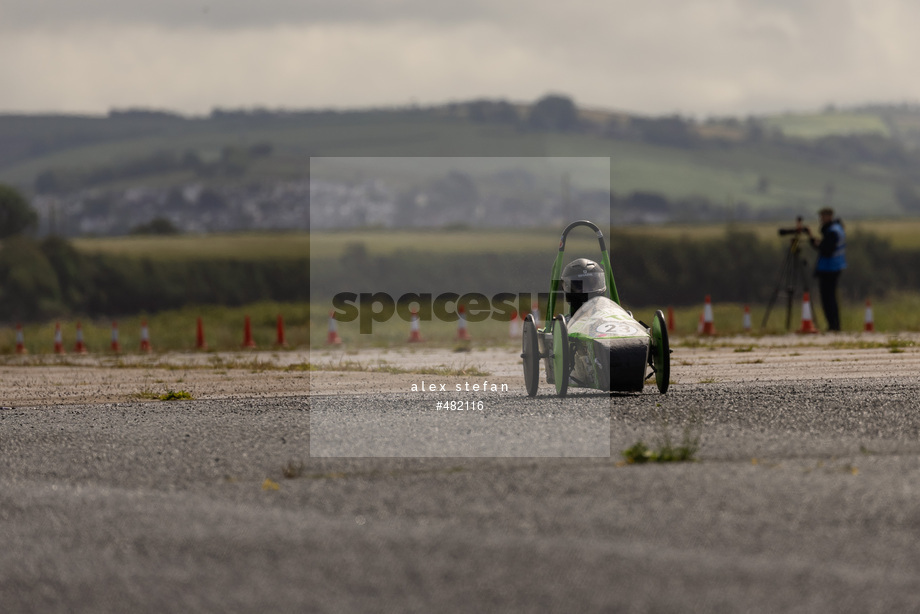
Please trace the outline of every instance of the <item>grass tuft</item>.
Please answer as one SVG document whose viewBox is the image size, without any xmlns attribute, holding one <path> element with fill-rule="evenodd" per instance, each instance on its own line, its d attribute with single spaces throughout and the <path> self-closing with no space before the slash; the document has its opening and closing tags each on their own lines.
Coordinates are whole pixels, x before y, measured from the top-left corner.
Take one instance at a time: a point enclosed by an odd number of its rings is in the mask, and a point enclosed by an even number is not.
<svg viewBox="0 0 920 614">
<path fill-rule="evenodd" d="M 167 390 L 167 392 L 157 397 L 160 401 L 187 400 L 192 400 L 193 398 L 189 392 L 182 390 L 179 391 Z"/>
<path fill-rule="evenodd" d="M 621 452 L 627 464 L 640 464 L 650 462 L 662 463 L 669 462 L 691 462 L 696 460 L 695 455 L 699 451 L 701 435 L 701 425 L 697 420 L 684 427 L 680 443 L 675 445 L 666 421 L 661 423 L 660 440 L 656 448 L 651 448 L 640 440 L 632 446 Z"/>
<path fill-rule="evenodd" d="M 640 440 L 632 446 L 621 453 L 628 464 L 639 464 L 649 462 L 683 462 L 694 461 L 698 447 L 694 444 L 690 445 L 668 446 L 664 446 L 656 450 L 649 448 L 645 443 Z"/>
<path fill-rule="evenodd" d="M 302 476 L 305 467 L 302 461 L 291 459 L 282 468 L 282 475 L 288 479 L 294 479 Z"/>
</svg>

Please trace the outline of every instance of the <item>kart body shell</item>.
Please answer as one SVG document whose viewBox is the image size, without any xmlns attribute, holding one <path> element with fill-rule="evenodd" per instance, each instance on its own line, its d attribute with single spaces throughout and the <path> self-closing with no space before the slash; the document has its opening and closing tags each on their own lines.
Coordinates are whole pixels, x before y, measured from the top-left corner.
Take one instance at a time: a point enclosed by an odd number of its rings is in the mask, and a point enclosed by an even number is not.
<svg viewBox="0 0 920 614">
<path fill-rule="evenodd" d="M 644 386 L 647 371 L 650 341 L 649 331 L 619 305 L 607 297 L 590 298 L 567 322 L 569 347 L 572 355 L 569 385 L 591 388 L 604 391 L 641 391 Z M 541 353 L 552 347 L 552 330 L 538 336 L 542 340 Z M 555 383 L 554 361 L 546 361 L 546 383 Z"/>
<path fill-rule="evenodd" d="M 669 380 L 669 354 L 667 330 L 662 312 L 657 310 L 651 327 L 639 321 L 620 305 L 602 232 L 597 226 L 586 220 L 571 223 L 563 232 L 555 264 L 544 326 L 539 329 L 531 314 L 524 319 L 522 351 L 526 389 L 530 396 L 535 396 L 538 388 L 540 358 L 544 360 L 547 382 L 555 385 L 557 394 L 564 396 L 570 386 L 589 388 L 609 392 L 642 392 L 646 380 L 654 375 L 659 391 L 665 394 Z M 565 243 L 569 231 L 578 226 L 586 226 L 594 230 L 599 241 L 607 289 L 606 295 L 590 298 L 573 315 L 554 314 L 559 289 Z"/>
</svg>

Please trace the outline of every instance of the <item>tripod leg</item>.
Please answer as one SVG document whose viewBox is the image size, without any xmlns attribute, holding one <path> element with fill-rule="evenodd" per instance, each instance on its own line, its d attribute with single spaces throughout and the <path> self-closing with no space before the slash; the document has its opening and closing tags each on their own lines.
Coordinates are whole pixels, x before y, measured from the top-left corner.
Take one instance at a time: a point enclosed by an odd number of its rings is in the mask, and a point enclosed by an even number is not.
<svg viewBox="0 0 920 614">
<path fill-rule="evenodd" d="M 770 314 L 779 293 L 779 288 L 777 287 L 772 294 L 770 300 L 768 301 L 767 308 L 761 323 L 761 329 L 765 329 Z"/>
<path fill-rule="evenodd" d="M 795 263 L 794 254 L 791 248 L 787 252 L 781 269 L 779 278 L 772 295 L 768 303 L 766 311 L 761 324 L 761 329 L 766 328 L 767 322 L 776 300 L 785 287 L 785 291 L 788 295 L 791 292 L 789 288 L 795 268 Z M 788 331 L 789 325 L 789 318 L 787 309 L 787 322 L 786 326 Z"/>
<path fill-rule="evenodd" d="M 794 292 L 794 286 L 787 291 L 786 319 L 786 327 L 787 333 L 791 328 L 791 318 L 793 306 L 795 291 Z"/>
<path fill-rule="evenodd" d="M 791 330 L 791 322 L 792 306 L 794 301 L 796 285 L 795 281 L 796 269 L 796 251 L 794 247 L 790 247 L 789 257 L 786 262 L 785 280 L 786 284 L 785 292 L 786 298 L 786 309 L 785 328 L 787 332 Z M 796 244 L 793 242 L 793 246 Z"/>
</svg>

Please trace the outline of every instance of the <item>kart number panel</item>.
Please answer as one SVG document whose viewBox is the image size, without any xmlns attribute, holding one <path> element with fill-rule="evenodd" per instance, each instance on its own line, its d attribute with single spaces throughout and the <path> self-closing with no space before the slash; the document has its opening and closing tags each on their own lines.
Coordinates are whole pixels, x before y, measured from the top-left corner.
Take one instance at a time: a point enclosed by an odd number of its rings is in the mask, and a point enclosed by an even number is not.
<svg viewBox="0 0 920 614">
<path fill-rule="evenodd" d="M 621 321 L 611 321 L 602 323 L 592 329 L 588 334 L 593 338 L 629 337 L 638 336 L 643 336 L 646 332 L 639 325 L 631 322 Z"/>
<path fill-rule="evenodd" d="M 595 297 L 584 304 L 573 316 L 568 323 L 569 333 L 593 339 L 633 338 L 631 337 L 648 338 L 648 332 L 642 325 L 637 322 L 621 307 L 611 300 L 604 297 Z"/>
</svg>

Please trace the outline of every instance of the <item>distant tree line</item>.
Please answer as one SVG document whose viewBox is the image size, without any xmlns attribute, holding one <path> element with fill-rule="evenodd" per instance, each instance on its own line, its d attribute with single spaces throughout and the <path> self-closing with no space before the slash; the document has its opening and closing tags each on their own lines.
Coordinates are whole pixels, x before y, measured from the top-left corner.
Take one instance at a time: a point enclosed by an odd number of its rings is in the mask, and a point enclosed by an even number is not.
<svg viewBox="0 0 920 614">
<path fill-rule="evenodd" d="M 59 237 L 39 241 L 18 237 L 5 240 L 0 251 L 0 320 L 35 321 L 66 315 L 104 317 L 156 312 L 195 304 L 240 305 L 264 300 L 301 301 L 313 300 L 328 301 L 338 291 L 391 293 L 394 297 L 409 292 L 478 292 L 491 296 L 500 292 L 547 292 L 554 253 L 551 249 L 537 253 L 468 253 L 461 257 L 406 250 L 383 256 L 370 255 L 362 244 L 350 245 L 342 259 L 314 263 L 312 280 L 309 258 L 274 261 L 194 260 L 178 262 L 84 254 Z M 629 306 L 697 305 L 707 293 L 719 301 L 761 303 L 767 301 L 776 287 L 789 243 L 785 238 L 766 242 L 749 233 L 728 232 L 724 237 L 709 239 L 645 237 L 613 233 L 608 242 L 619 294 Z M 893 249 L 888 242 L 869 234 L 855 234 L 848 239 L 849 267 L 842 279 L 841 291 L 845 299 L 859 301 L 868 297 L 881 298 L 893 291 L 920 291 L 920 250 Z M 815 260 L 813 251 L 807 246 L 801 254 L 807 256 L 809 276 Z M 572 258 L 594 254 L 571 254 Z"/>
<path fill-rule="evenodd" d="M 81 253 L 63 238 L 53 237 L 38 241 L 22 237 L 5 240 L 0 251 L 0 318 L 9 321 L 36 321 L 73 314 L 95 317 L 157 312 L 197 304 L 210 304 L 236 306 L 271 298 L 288 301 L 307 301 L 309 297 L 309 262 L 308 258 L 276 261 L 197 260 L 178 262 L 123 258 L 116 256 Z"/>
<path fill-rule="evenodd" d="M 34 229 L 38 221 L 38 215 L 23 195 L 16 189 L 4 184 L 0 184 L 0 239 L 20 234 Z"/>
<path fill-rule="evenodd" d="M 623 300 L 632 305 L 687 305 L 700 303 L 706 293 L 723 301 L 759 303 L 767 301 L 775 290 L 791 241 L 779 237 L 774 241 L 762 240 L 752 233 L 733 231 L 714 239 L 670 238 L 616 233 L 609 234 L 608 247 L 618 289 Z M 478 292 L 490 295 L 501 292 L 545 292 L 549 290 L 550 272 L 555 255 L 552 250 L 538 253 L 470 253 L 462 257 L 416 252 L 409 250 L 383 256 L 371 256 L 362 243 L 350 245 L 338 262 L 314 263 L 313 287 L 316 299 L 327 299 L 344 287 L 356 292 L 386 291 L 396 296 L 408 292 Z M 842 279 L 841 291 L 844 298 L 857 301 L 870 297 L 882 297 L 893 291 L 920 291 L 920 250 L 894 249 L 889 242 L 871 234 L 857 233 L 848 238 L 849 267 Z M 811 283 L 816 253 L 806 244 L 800 253 L 807 261 L 806 272 Z M 597 254 L 572 254 L 571 259 L 581 256 L 596 258 Z"/>
<path fill-rule="evenodd" d="M 655 145 L 688 149 L 712 147 L 729 147 L 742 143 L 768 143 L 789 155 L 839 166 L 874 164 L 901 171 L 920 183 L 920 152 L 906 147 L 899 140 L 872 133 L 827 136 L 814 139 L 787 137 L 780 130 L 770 129 L 761 121 L 752 117 L 741 120 L 734 118 L 714 118 L 702 123 L 693 118 L 674 115 L 654 117 L 635 115 L 609 119 L 605 125 L 584 119 L 572 99 L 563 95 L 553 94 L 542 97 L 530 106 L 515 106 L 505 101 L 483 99 L 449 105 L 448 113 L 478 122 L 511 124 L 521 129 L 548 131 L 593 133 L 617 139 L 635 140 Z M 721 126 L 723 131 L 706 130 L 707 126 Z"/>
<path fill-rule="evenodd" d="M 132 228 L 128 233 L 134 235 L 173 235 L 180 234 L 180 230 L 167 218 L 158 217 L 144 224 L 140 224 Z"/>
</svg>

